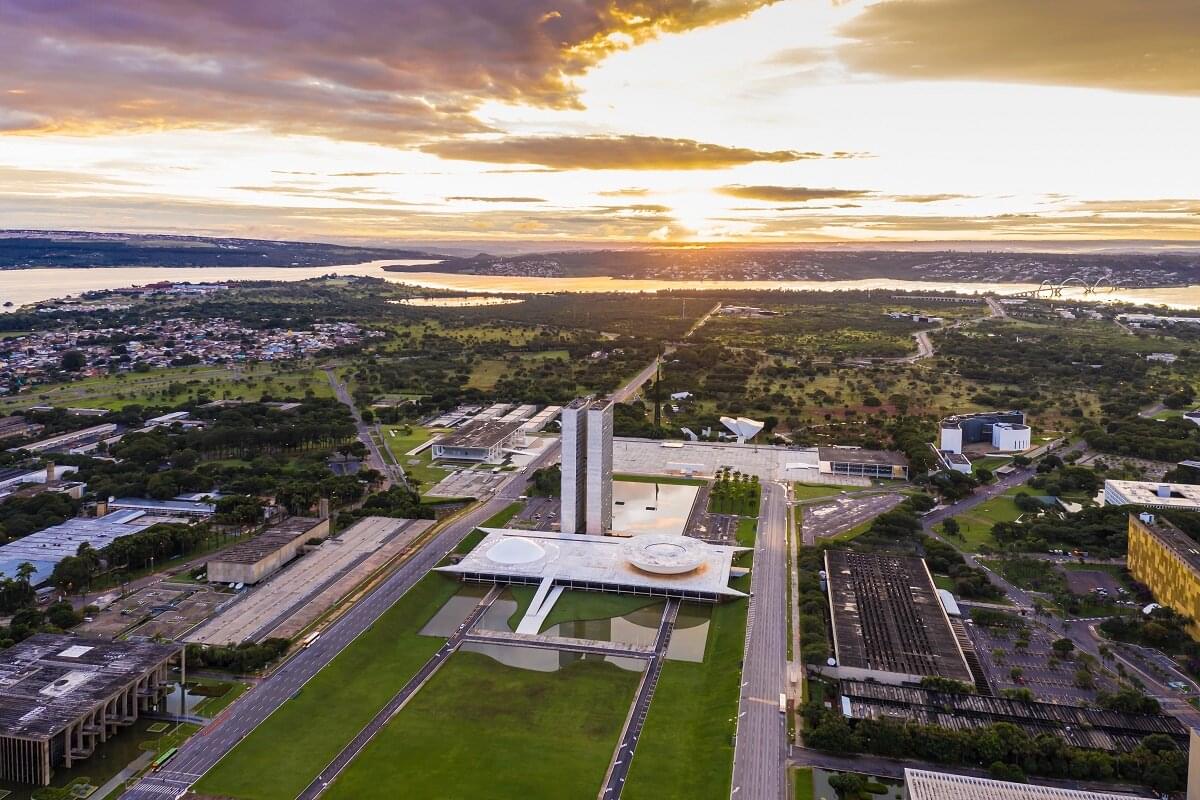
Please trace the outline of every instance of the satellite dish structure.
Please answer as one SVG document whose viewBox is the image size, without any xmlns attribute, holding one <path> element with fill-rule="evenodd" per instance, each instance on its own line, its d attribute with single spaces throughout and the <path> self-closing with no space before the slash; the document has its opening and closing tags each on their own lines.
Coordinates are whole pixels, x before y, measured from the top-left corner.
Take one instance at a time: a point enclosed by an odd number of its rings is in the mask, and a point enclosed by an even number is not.
<svg viewBox="0 0 1200 800">
<path fill-rule="evenodd" d="M 723 415 L 720 419 L 721 423 L 735 435 L 739 444 L 743 444 L 763 430 L 765 424 L 763 421 L 758 421 L 743 417 L 732 418 Z"/>
</svg>

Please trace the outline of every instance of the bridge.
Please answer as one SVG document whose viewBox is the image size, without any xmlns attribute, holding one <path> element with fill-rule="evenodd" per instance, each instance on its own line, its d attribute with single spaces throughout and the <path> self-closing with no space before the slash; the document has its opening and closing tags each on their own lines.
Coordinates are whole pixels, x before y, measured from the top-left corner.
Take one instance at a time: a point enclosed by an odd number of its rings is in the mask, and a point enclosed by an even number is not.
<svg viewBox="0 0 1200 800">
<path fill-rule="evenodd" d="M 1082 288 L 1084 295 L 1099 294 L 1112 294 L 1122 287 L 1107 276 L 1102 277 L 1092 282 L 1078 276 L 1071 276 L 1059 282 L 1048 279 L 1042 280 L 1037 289 L 1012 294 L 1011 297 L 1061 297 L 1064 290 L 1072 285 Z"/>
</svg>

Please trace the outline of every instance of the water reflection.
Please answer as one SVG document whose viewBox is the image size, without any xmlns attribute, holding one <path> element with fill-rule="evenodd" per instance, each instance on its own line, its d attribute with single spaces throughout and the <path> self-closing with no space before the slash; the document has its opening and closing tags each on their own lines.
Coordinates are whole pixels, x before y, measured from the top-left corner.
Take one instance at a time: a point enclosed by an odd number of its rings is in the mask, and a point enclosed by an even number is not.
<svg viewBox="0 0 1200 800">
<path fill-rule="evenodd" d="M 636 535 L 655 533 L 683 534 L 699 487 L 694 485 L 648 483 L 625 481 L 613 481 L 613 530 Z"/>
<path fill-rule="evenodd" d="M 489 587 L 477 584 L 464 584 L 434 615 L 420 631 L 420 635 L 450 637 L 478 604 L 480 600 L 487 592 Z"/>
<path fill-rule="evenodd" d="M 468 641 L 459 646 L 461 650 L 479 653 L 486 655 L 507 666 L 543 672 L 554 672 L 581 660 L 606 661 L 624 670 L 635 672 L 643 672 L 649 662 L 645 659 L 600 655 L 497 644 Z"/>
<path fill-rule="evenodd" d="M 621 616 L 606 619 L 569 621 L 554 625 L 543 631 L 544 635 L 584 639 L 645 646 L 654 644 L 664 608 L 664 602 L 657 602 Z M 667 651 L 668 660 L 703 662 L 711 614 L 710 607 L 690 604 L 682 606 Z"/>
<path fill-rule="evenodd" d="M 514 304 L 524 302 L 523 299 L 488 296 L 472 296 L 468 297 L 423 297 L 389 301 L 394 304 L 418 307 L 442 307 L 447 308 L 470 307 Z"/>
</svg>

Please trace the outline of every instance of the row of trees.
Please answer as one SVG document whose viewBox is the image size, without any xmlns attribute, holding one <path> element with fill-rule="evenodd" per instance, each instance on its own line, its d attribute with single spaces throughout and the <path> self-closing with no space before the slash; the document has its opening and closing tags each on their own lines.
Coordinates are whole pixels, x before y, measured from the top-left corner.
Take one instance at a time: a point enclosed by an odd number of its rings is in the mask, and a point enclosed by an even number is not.
<svg viewBox="0 0 1200 800">
<path fill-rule="evenodd" d="M 761 493 L 761 488 L 758 475 L 749 475 L 723 468 L 718 473 L 710 491 L 709 502 L 709 510 L 714 513 L 731 514 L 754 517 L 758 515 Z"/>
</svg>

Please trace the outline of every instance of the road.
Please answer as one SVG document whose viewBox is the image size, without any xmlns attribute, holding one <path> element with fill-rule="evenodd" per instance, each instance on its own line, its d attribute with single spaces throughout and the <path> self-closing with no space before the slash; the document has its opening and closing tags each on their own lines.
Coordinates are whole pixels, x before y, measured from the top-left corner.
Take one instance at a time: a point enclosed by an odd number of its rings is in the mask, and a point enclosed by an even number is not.
<svg viewBox="0 0 1200 800">
<path fill-rule="evenodd" d="M 369 466 L 379 472 L 384 478 L 383 488 L 387 489 L 394 482 L 405 482 L 403 472 L 399 467 L 393 468 L 383 456 L 372 434 L 371 428 L 364 421 L 347 389 L 346 384 L 340 381 L 333 367 L 325 367 L 324 370 L 337 399 L 349 408 L 355 423 L 359 440 L 367 447 Z"/>
<path fill-rule="evenodd" d="M 186 742 L 167 768 L 146 776 L 121 797 L 125 800 L 162 800 L 184 791 L 285 702 L 297 693 L 312 677 L 373 623 L 480 524 L 506 507 L 526 491 L 532 472 L 557 455 L 557 447 L 551 447 L 524 470 L 511 475 L 493 497 L 466 512 L 444 528 L 373 590 L 326 629 L 309 648 L 299 651 L 270 676 L 232 705 L 214 723 Z"/>
<path fill-rule="evenodd" d="M 637 742 L 640 737 L 663 666 L 680 607 L 679 599 L 672 598 L 667 601 L 656 636 L 653 656 L 641 678 L 638 689 L 608 771 L 599 800 L 615 800 L 620 797 L 635 753 Z"/>
<path fill-rule="evenodd" d="M 788 635 L 786 611 L 786 585 L 788 505 L 786 485 L 765 482 L 751 573 L 751 590 L 737 727 L 731 796 L 753 800 L 780 800 L 785 797 L 787 742 L 786 715 L 779 712 L 779 694 L 786 691 L 786 639 Z"/>
<path fill-rule="evenodd" d="M 433 675 L 458 648 L 465 635 L 482 617 L 498 597 L 501 591 L 498 585 L 493 585 L 472 611 L 446 642 L 391 699 L 317 777 L 298 795 L 297 800 L 315 800 L 361 752 L 370 741 Z"/>
</svg>

